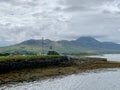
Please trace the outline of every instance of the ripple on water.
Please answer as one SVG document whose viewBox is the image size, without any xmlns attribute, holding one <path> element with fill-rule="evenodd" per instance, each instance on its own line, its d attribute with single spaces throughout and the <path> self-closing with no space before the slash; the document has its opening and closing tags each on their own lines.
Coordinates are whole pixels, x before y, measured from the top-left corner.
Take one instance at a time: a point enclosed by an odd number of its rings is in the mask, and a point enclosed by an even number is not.
<svg viewBox="0 0 120 90">
<path fill-rule="evenodd" d="M 75 75 L 77 74 L 70 75 L 62 78 L 53 79 L 50 79 L 42 81 L 31 82 L 29 83 L 25 83 L 13 85 L 1 87 L 0 90 L 28 90 L 120 90 L 120 69 L 107 69 L 103 70 L 99 70 L 97 71 L 95 70 L 88 73 L 87 72 L 85 73 Z"/>
</svg>

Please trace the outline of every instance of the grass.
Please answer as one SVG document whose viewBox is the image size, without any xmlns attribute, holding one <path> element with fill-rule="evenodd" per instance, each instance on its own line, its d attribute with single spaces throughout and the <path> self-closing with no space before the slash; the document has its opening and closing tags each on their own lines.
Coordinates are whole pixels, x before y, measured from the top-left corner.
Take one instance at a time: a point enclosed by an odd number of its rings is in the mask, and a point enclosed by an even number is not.
<svg viewBox="0 0 120 90">
<path fill-rule="evenodd" d="M 14 61 L 19 60 L 42 60 L 56 58 L 61 57 L 58 55 L 33 55 L 21 56 L 17 55 L 19 56 L 1 56 L 0 58 L 0 62 Z"/>
</svg>

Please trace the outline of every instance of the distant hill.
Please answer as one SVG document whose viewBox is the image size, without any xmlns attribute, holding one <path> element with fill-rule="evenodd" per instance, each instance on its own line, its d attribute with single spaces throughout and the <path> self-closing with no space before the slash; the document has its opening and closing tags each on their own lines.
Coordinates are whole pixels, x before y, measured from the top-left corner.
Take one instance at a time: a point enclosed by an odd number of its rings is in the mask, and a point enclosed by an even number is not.
<svg viewBox="0 0 120 90">
<path fill-rule="evenodd" d="M 48 39 L 44 40 L 35 40 L 33 39 L 25 41 L 15 45 L 6 47 L 0 48 L 0 52 L 3 53 L 3 52 L 12 53 L 24 53 L 22 54 L 29 53 L 40 53 L 44 51 L 44 53 L 48 53 L 46 52 L 50 50 L 50 46 L 51 47 L 53 51 L 54 50 L 60 53 L 70 54 L 85 53 L 120 53 L 120 44 L 118 44 L 111 42 L 101 42 L 97 40 L 92 37 L 81 37 L 75 40 L 69 41 L 65 40 L 57 41 L 52 41 Z"/>
<path fill-rule="evenodd" d="M 107 49 L 111 50 L 109 49 L 114 50 L 120 50 L 120 44 L 118 44 L 111 42 L 101 42 L 91 37 L 82 37 L 74 41 L 72 41 L 72 42 L 77 45 L 81 45 L 80 46 L 92 49 L 99 49 L 97 50 L 102 49 Z"/>
</svg>

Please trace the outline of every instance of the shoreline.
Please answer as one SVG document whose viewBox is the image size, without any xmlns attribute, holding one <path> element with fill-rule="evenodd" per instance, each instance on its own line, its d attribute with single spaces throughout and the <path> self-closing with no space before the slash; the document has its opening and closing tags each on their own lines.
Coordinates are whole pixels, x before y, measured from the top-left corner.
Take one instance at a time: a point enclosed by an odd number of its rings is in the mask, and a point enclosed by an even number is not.
<svg viewBox="0 0 120 90">
<path fill-rule="evenodd" d="M 13 82 L 0 85 L 0 88 L 9 87 L 7 88 L 14 86 L 18 86 L 25 85 L 38 82 L 43 82 L 47 80 L 61 79 L 62 78 L 73 75 L 82 75 L 92 73 L 97 73 L 111 71 L 115 71 L 120 69 L 120 68 L 97 68 L 99 69 L 94 69 L 90 70 L 82 71 L 81 72 L 68 74 L 55 76 L 47 77 L 41 79 L 28 81 L 17 82 Z"/>
<path fill-rule="evenodd" d="M 100 69 L 115 68 L 120 68 L 120 62 L 113 62 L 109 61 L 111 62 L 101 61 L 94 62 L 88 61 L 90 62 L 78 63 L 64 63 L 61 65 L 56 66 L 52 66 L 40 68 L 29 68 L 21 70 L 17 70 L 9 72 L 4 74 L 0 74 L 0 86 L 9 84 L 13 84 L 25 82 L 31 82 L 39 80 L 43 80 L 51 78 L 54 78 L 62 75 L 63 76 L 79 73 L 80 73 L 90 70 Z"/>
</svg>

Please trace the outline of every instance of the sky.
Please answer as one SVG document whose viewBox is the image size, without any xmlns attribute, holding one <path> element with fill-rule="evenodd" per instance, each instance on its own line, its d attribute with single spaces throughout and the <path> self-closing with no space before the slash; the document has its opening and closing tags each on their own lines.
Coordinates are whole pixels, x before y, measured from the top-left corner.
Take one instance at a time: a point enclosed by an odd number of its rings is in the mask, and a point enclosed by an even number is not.
<svg viewBox="0 0 120 90">
<path fill-rule="evenodd" d="M 73 40 L 78 38 L 82 36 L 91 36 L 101 41 L 108 41 L 113 42 L 120 43 L 120 37 L 119 39 L 120 33 L 120 0 L 0 0 L 0 46 L 4 46 L 19 43 L 26 40 L 33 39 L 41 39 L 43 36 L 45 39 L 58 40 Z"/>
</svg>

